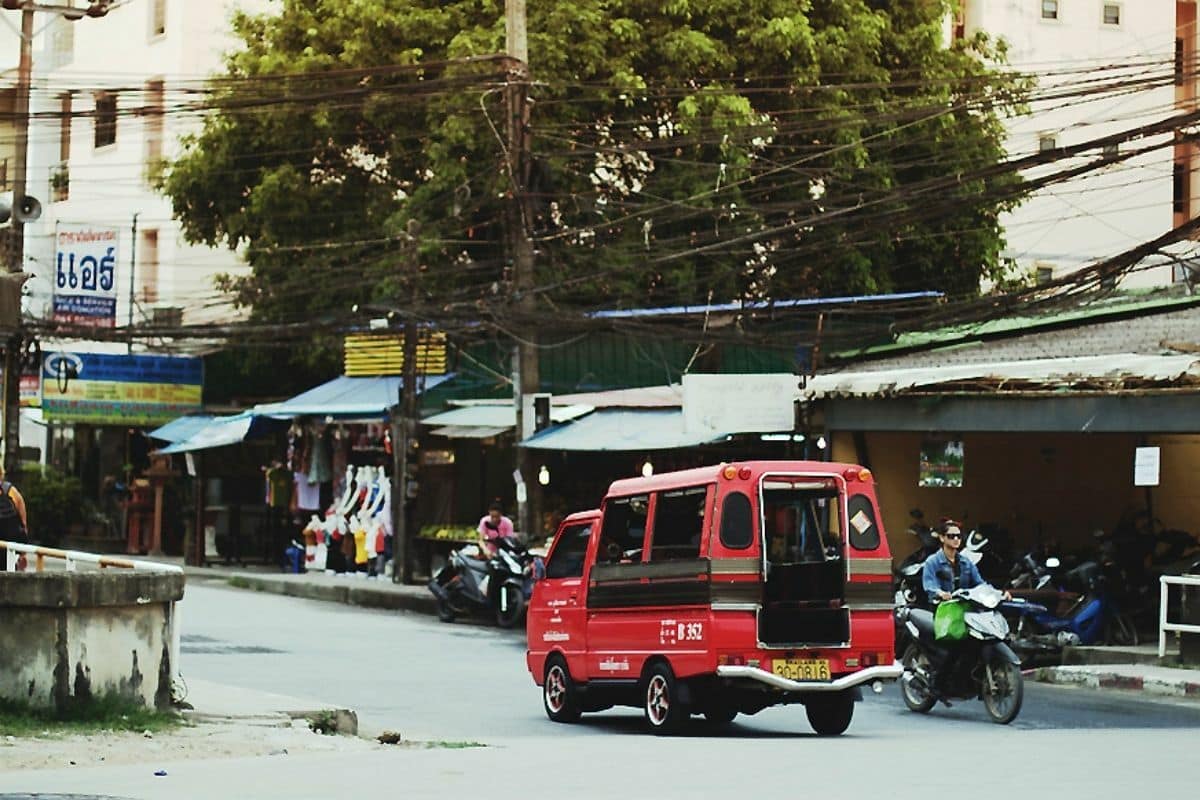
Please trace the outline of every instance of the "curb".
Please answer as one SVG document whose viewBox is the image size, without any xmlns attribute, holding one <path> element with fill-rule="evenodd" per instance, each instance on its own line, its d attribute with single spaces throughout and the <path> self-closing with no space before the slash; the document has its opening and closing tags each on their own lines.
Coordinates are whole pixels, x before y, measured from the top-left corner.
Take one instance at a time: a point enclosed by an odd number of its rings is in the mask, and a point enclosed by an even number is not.
<svg viewBox="0 0 1200 800">
<path fill-rule="evenodd" d="M 1063 685 L 1071 685 L 1095 689 L 1118 690 L 1141 692 L 1158 696 L 1191 698 L 1200 700 L 1200 683 L 1183 678 L 1172 679 L 1098 670 L 1089 670 L 1070 667 L 1042 667 L 1030 671 L 1029 676 L 1036 682 Z"/>
<path fill-rule="evenodd" d="M 437 612 L 436 598 L 429 592 L 398 592 L 358 585 L 333 585 L 325 583 L 308 583 L 242 573 L 234 575 L 193 574 L 189 572 L 187 578 L 219 581 L 239 588 L 300 598 L 378 609 L 411 611 L 434 616 Z"/>
</svg>

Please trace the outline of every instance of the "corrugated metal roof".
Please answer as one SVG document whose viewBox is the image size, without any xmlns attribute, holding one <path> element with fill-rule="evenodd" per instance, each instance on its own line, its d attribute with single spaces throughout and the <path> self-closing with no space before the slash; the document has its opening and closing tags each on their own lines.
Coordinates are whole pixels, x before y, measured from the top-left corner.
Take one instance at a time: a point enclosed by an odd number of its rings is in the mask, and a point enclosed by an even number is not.
<svg viewBox="0 0 1200 800">
<path fill-rule="evenodd" d="M 465 438 L 484 439 L 493 437 L 512 430 L 513 426 L 445 426 L 431 430 L 431 434 L 451 438 Z"/>
<path fill-rule="evenodd" d="M 180 417 L 150 432 L 148 436 L 152 438 L 172 443 L 185 440 L 207 426 L 217 417 L 213 415 L 201 414 Z"/>
<path fill-rule="evenodd" d="M 575 451 L 646 451 L 683 448 L 725 439 L 725 434 L 714 434 L 710 432 L 685 432 L 683 411 L 676 409 L 623 410 L 611 409 L 596 411 L 573 422 L 543 431 L 524 441 L 521 446 L 533 449 Z"/>
<path fill-rule="evenodd" d="M 391 408 L 399 404 L 399 393 L 404 381 L 398 376 L 354 377 L 340 376 L 283 402 L 258 406 L 255 413 L 276 418 L 291 418 L 305 416 L 321 417 L 345 420 L 384 420 Z M 449 379 L 453 375 L 440 375 L 424 377 L 424 389 L 428 390 Z"/>
<path fill-rule="evenodd" d="M 902 369 L 829 373 L 818 375 L 808 381 L 803 393 L 807 398 L 882 396 L 928 391 L 997 392 L 1020 390 L 1042 390 L 1109 391 L 1125 389 L 1200 385 L 1200 357 L 1193 355 L 1149 355 L 1124 353 L 1111 355 L 959 365 L 918 369 Z"/>
</svg>

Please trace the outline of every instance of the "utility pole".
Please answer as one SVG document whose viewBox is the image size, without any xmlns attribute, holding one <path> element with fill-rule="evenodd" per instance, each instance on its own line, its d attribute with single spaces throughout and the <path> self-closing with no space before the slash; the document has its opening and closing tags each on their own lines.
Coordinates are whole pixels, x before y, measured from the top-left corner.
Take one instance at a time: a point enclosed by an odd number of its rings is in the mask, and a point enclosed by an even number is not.
<svg viewBox="0 0 1200 800">
<path fill-rule="evenodd" d="M 15 111 L 16 137 L 14 159 L 13 204 L 7 270 L 13 274 L 6 289 L 13 290 L 12 283 L 16 284 L 16 307 L 14 319 L 4 321 L 12 325 L 5 344 L 3 385 L 4 433 L 4 467 L 9 476 L 18 474 L 20 463 L 20 354 L 23 344 L 20 302 L 20 288 L 23 281 L 18 275 L 24 271 L 24 230 L 23 215 L 19 212 L 25 202 L 27 187 L 27 160 L 30 116 L 29 111 L 32 74 L 32 47 L 34 31 L 34 8 L 28 4 L 22 7 L 20 52 L 17 81 Z"/>
<path fill-rule="evenodd" d="M 421 227 L 418 220 L 410 219 L 407 228 L 407 267 L 410 287 L 410 306 L 404 326 L 401 401 L 398 422 L 393 422 L 393 462 L 395 495 L 392 499 L 394 522 L 392 579 L 396 583 L 411 583 L 413 575 L 413 533 L 408 527 L 409 461 L 410 443 L 416 434 L 418 385 L 417 362 L 418 338 L 419 334 L 416 315 L 418 297 L 419 256 L 418 239 Z"/>
<path fill-rule="evenodd" d="M 512 269 L 513 305 L 517 338 L 513 355 L 513 385 L 516 416 L 515 459 L 518 506 L 518 528 L 528 539 L 540 533 L 540 487 L 534 476 L 529 452 L 519 445 L 531 428 L 532 409 L 527 408 L 526 397 L 540 391 L 540 377 L 536 336 L 531 323 L 535 309 L 532 291 L 535 285 L 533 244 L 530 237 L 532 220 L 527 188 L 530 168 L 529 110 L 528 97 L 529 75 L 526 0 L 506 0 L 506 51 L 510 59 L 507 87 L 507 154 L 511 196 L 506 211 L 506 223 Z"/>
<path fill-rule="evenodd" d="M 129 338 L 127 345 L 127 354 L 132 354 L 134 308 L 135 304 L 135 278 L 137 243 L 138 227 L 138 218 L 141 212 L 135 212 L 132 218 L 129 293 L 129 301 L 127 323 Z"/>
</svg>

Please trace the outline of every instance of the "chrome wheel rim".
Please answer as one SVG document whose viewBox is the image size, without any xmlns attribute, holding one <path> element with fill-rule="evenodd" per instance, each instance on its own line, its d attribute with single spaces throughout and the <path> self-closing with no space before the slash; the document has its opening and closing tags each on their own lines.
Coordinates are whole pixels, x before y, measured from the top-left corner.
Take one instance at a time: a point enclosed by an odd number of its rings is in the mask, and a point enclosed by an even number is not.
<svg viewBox="0 0 1200 800">
<path fill-rule="evenodd" d="M 554 713 L 560 713 L 565 708 L 567 692 L 566 677 L 561 666 L 553 665 L 547 674 L 544 693 L 547 708 Z"/>
<path fill-rule="evenodd" d="M 663 675 L 657 674 L 651 677 L 647 687 L 647 703 L 646 708 L 651 724 L 655 726 L 661 726 L 665 722 L 670 711 L 670 700 L 667 680 Z"/>
<path fill-rule="evenodd" d="M 919 705 L 928 700 L 930 695 L 928 689 L 914 684 L 918 668 L 927 673 L 927 660 L 923 655 L 919 655 L 904 664 L 905 669 L 901 679 L 901 689 L 914 705 Z"/>
</svg>

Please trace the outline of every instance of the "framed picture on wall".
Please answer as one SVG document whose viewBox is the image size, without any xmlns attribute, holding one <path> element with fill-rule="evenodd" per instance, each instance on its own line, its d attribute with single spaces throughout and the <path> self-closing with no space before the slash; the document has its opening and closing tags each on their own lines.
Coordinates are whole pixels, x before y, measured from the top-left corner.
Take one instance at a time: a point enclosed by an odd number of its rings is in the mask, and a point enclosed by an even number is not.
<svg viewBox="0 0 1200 800">
<path fill-rule="evenodd" d="M 961 488 L 964 484 L 964 446 L 962 440 L 938 439 L 927 439 L 922 442 L 920 454 L 918 487 Z"/>
</svg>

